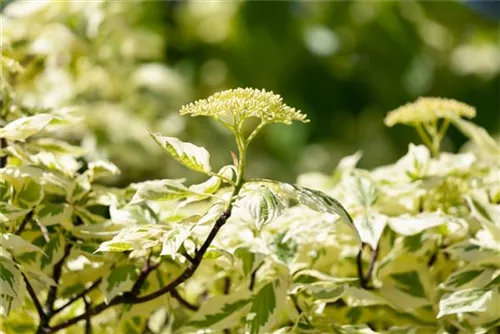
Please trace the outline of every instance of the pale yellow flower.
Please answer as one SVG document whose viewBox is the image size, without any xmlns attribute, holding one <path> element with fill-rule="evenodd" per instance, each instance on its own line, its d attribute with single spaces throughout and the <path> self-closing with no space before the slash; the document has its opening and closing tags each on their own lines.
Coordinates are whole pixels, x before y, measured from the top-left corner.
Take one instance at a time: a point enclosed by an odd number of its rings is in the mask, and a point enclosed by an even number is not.
<svg viewBox="0 0 500 334">
<path fill-rule="evenodd" d="M 268 123 L 275 122 L 289 124 L 294 121 L 308 122 L 307 115 L 301 113 L 301 111 L 290 107 L 283 103 L 281 96 L 268 91 L 249 88 L 237 88 L 216 93 L 206 99 L 198 100 L 183 107 L 180 111 L 181 115 L 202 116 L 207 116 L 219 119 L 227 119 L 232 116 L 235 123 L 250 117 L 257 117 Z"/>
<path fill-rule="evenodd" d="M 451 99 L 428 97 L 422 97 L 411 103 L 406 104 L 388 113 L 383 122 L 388 126 L 391 127 L 396 124 L 404 124 L 411 125 L 435 121 L 441 118 L 448 119 L 455 117 L 463 117 L 472 118 L 476 116 L 476 109 L 464 103 Z"/>
</svg>

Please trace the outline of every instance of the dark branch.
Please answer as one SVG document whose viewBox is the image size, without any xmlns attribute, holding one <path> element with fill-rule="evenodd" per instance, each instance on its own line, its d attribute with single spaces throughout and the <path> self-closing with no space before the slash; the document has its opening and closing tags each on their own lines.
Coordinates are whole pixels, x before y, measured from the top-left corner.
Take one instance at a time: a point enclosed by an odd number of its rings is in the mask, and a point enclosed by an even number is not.
<svg viewBox="0 0 500 334">
<path fill-rule="evenodd" d="M 376 261 L 378 256 L 379 251 L 379 247 L 377 244 L 377 247 L 373 250 L 368 269 L 365 275 L 363 272 L 363 264 L 362 259 L 364 247 L 366 244 L 363 243 L 361 248 L 357 256 L 357 265 L 358 279 L 359 277 L 361 287 L 365 289 L 373 289 L 373 287 L 368 286 L 368 284 L 371 279 L 375 264 Z"/>
<path fill-rule="evenodd" d="M 357 271 L 359 280 L 362 288 L 366 288 L 366 284 L 364 275 L 363 270 L 363 265 L 362 260 L 364 244 L 362 244 L 361 248 L 358 253 L 357 256 L 356 261 L 357 259 Z"/>
<path fill-rule="evenodd" d="M 87 316 L 85 320 L 85 334 L 90 334 L 92 333 L 92 329 L 91 318 L 88 312 L 91 306 L 90 302 L 88 301 L 86 296 L 85 295 L 82 297 L 85 305 L 85 309 Z"/>
<path fill-rule="evenodd" d="M 185 307 L 190 310 L 195 311 L 199 310 L 199 306 L 195 305 L 192 304 L 185 299 L 180 295 L 176 289 L 174 289 L 170 292 L 172 297 L 176 299 L 179 303 Z"/>
<path fill-rule="evenodd" d="M 54 303 L 57 297 L 58 286 L 62 271 L 63 266 L 70 253 L 72 246 L 71 242 L 67 242 L 64 247 L 64 251 L 63 255 L 59 261 L 54 265 L 52 277 L 54 281 L 57 285 L 50 288 L 45 305 L 46 311 L 49 319 L 53 314 L 54 308 Z"/>
<path fill-rule="evenodd" d="M 186 252 L 184 252 L 180 253 L 191 263 L 193 263 L 194 262 L 194 258 Z"/>
<path fill-rule="evenodd" d="M 251 274 L 249 286 L 249 290 L 252 291 L 253 291 L 255 284 L 256 278 L 256 274 L 259 269 L 260 269 L 263 264 L 263 261 L 262 263 L 258 265 L 258 266 Z"/>
<path fill-rule="evenodd" d="M 20 235 L 24 230 L 27 224 L 33 215 L 33 210 L 29 212 L 28 212 L 22 221 L 20 226 L 19 227 L 15 232 L 16 235 Z"/>
<path fill-rule="evenodd" d="M 370 258 L 370 263 L 365 278 L 365 282 L 368 283 L 371 279 L 373 270 L 374 270 L 375 263 L 377 259 L 379 251 L 379 247 L 377 244 L 377 247 L 373 250 L 371 260 Z"/>
<path fill-rule="evenodd" d="M 170 292 L 185 281 L 192 276 L 197 269 L 201 262 L 206 252 L 219 231 L 221 227 L 225 224 L 227 220 L 230 216 L 230 212 L 225 212 L 215 223 L 207 238 L 198 251 L 193 259 L 193 263 L 187 268 L 173 281 L 164 287 L 154 292 L 144 296 L 136 298 L 135 303 L 140 303 L 149 301 L 154 299 L 168 292 Z"/>
<path fill-rule="evenodd" d="M 85 289 L 81 292 L 73 297 L 64 304 L 58 308 L 53 310 L 52 315 L 56 314 L 62 311 L 66 308 L 71 305 L 79 299 L 86 295 L 100 284 L 102 280 L 102 278 L 97 279 L 92 285 Z"/>
<path fill-rule="evenodd" d="M 32 286 L 27 278 L 23 272 L 22 274 L 23 278 L 26 284 L 26 287 L 29 294 L 34 304 L 41 321 L 46 318 L 46 316 L 43 310 L 43 308 Z"/>
<path fill-rule="evenodd" d="M 1 156 L 0 159 L 0 168 L 4 168 L 6 166 L 7 160 L 7 156 Z M 5 138 L 0 138 L 0 148 L 3 149 L 7 147 L 7 142 Z"/>
<path fill-rule="evenodd" d="M 230 211 L 225 211 L 215 223 L 205 241 L 196 253 L 190 266 L 185 269 L 177 278 L 162 288 L 156 291 L 141 297 L 138 297 L 131 292 L 115 297 L 107 304 L 103 302 L 88 310 L 83 314 L 67 320 L 57 325 L 50 328 L 50 332 L 52 333 L 75 324 L 89 316 L 93 316 L 102 312 L 108 308 L 122 303 L 129 304 L 137 304 L 147 302 L 163 295 L 167 293 L 171 293 L 174 289 L 192 276 L 200 264 L 206 252 L 219 231 L 230 216 Z"/>
<path fill-rule="evenodd" d="M 132 288 L 130 292 L 130 293 L 134 298 L 139 295 L 140 290 L 147 278 L 149 274 L 153 271 L 160 265 L 160 261 L 152 265 L 150 261 L 151 257 L 151 253 L 147 259 L 139 277 Z"/>
<path fill-rule="evenodd" d="M 224 289 L 223 293 L 226 295 L 230 293 L 231 285 L 231 279 L 229 277 L 225 277 L 224 280 Z"/>
</svg>

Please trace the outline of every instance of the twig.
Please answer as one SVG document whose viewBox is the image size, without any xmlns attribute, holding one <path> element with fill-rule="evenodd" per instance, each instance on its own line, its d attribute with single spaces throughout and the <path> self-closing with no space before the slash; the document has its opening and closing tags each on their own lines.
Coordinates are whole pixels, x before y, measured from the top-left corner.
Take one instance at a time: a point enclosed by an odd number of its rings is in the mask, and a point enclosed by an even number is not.
<svg viewBox="0 0 500 334">
<path fill-rule="evenodd" d="M 358 253 L 357 256 L 356 261 L 357 259 L 357 271 L 360 284 L 362 288 L 366 288 L 366 284 L 364 275 L 363 271 L 363 267 L 362 260 L 364 244 L 362 244 L 361 248 Z"/>
<path fill-rule="evenodd" d="M 49 291 L 45 305 L 47 312 L 47 317 L 49 318 L 53 315 L 54 307 L 54 303 L 56 299 L 57 295 L 59 281 L 62 273 L 62 269 L 64 264 L 70 253 L 72 245 L 69 241 L 65 245 L 63 255 L 59 261 L 54 265 L 52 277 L 56 285 L 51 287 Z"/>
<path fill-rule="evenodd" d="M 103 302 L 88 310 L 83 314 L 76 316 L 50 328 L 49 332 L 52 333 L 61 330 L 79 322 L 89 316 L 93 316 L 102 312 L 108 308 L 122 303 L 129 304 L 137 304 L 147 302 L 170 292 L 170 293 L 178 286 L 192 276 L 197 269 L 201 262 L 205 253 L 221 228 L 230 217 L 231 211 L 229 210 L 224 212 L 215 223 L 205 241 L 195 255 L 193 259 L 193 263 L 187 268 L 174 280 L 162 288 L 156 291 L 141 297 L 138 297 L 131 293 L 126 293 L 114 298 L 108 303 Z"/>
<path fill-rule="evenodd" d="M 181 254 L 191 263 L 193 263 L 194 260 L 193 257 L 186 252 L 182 252 Z"/>
<path fill-rule="evenodd" d="M 92 285 L 85 289 L 81 292 L 73 297 L 64 304 L 61 306 L 53 310 L 52 314 L 54 315 L 62 311 L 69 306 L 75 302 L 79 299 L 86 295 L 100 284 L 102 280 L 102 278 L 97 279 Z"/>
<path fill-rule="evenodd" d="M 85 295 L 82 297 L 85 305 L 85 308 L 87 316 L 85 320 L 85 334 L 90 334 L 92 333 L 92 329 L 91 318 L 88 312 L 91 306 L 90 302 L 88 301 L 86 296 Z"/>
<path fill-rule="evenodd" d="M 199 310 L 199 306 L 192 304 L 182 297 L 176 289 L 174 289 L 170 292 L 171 294 L 171 296 L 177 300 L 182 305 L 190 310 L 195 311 Z"/>
<path fill-rule="evenodd" d="M 0 168 L 4 168 L 6 166 L 7 160 L 7 156 L 1 156 L 0 159 Z M 7 142 L 5 138 L 0 138 L 0 148 L 2 149 L 7 147 Z"/>
<path fill-rule="evenodd" d="M 365 277 L 365 282 L 367 283 L 371 280 L 373 269 L 374 271 L 374 266 L 378 256 L 379 251 L 379 247 L 377 244 L 377 247 L 373 250 L 372 255 L 369 266 L 368 270 Z"/>
<path fill-rule="evenodd" d="M 249 290 L 252 291 L 253 291 L 255 284 L 256 278 L 256 274 L 257 272 L 263 264 L 262 262 L 251 274 L 249 286 Z"/>
<path fill-rule="evenodd" d="M 22 233 L 26 226 L 29 221 L 33 215 L 33 210 L 32 210 L 28 212 L 22 221 L 20 226 L 19 227 L 15 232 L 16 235 L 20 235 Z"/>
<path fill-rule="evenodd" d="M 365 245 L 363 242 L 362 247 L 358 253 L 357 258 L 357 265 L 358 279 L 359 277 L 361 287 L 365 289 L 372 289 L 374 288 L 368 286 L 368 283 L 371 279 L 372 274 L 374 269 L 375 263 L 377 259 L 379 251 L 379 247 L 377 244 L 377 247 L 373 250 L 369 265 L 368 270 L 365 275 L 363 272 L 363 265 L 362 261 L 363 251 Z"/>
<path fill-rule="evenodd" d="M 27 278 L 23 272 L 22 274 L 23 278 L 26 284 L 26 287 L 29 294 L 34 304 L 41 321 L 46 318 L 43 308 L 32 286 Z"/>
<path fill-rule="evenodd" d="M 224 280 L 224 289 L 223 293 L 226 295 L 230 293 L 231 283 L 231 279 L 229 277 L 225 277 Z"/>
</svg>

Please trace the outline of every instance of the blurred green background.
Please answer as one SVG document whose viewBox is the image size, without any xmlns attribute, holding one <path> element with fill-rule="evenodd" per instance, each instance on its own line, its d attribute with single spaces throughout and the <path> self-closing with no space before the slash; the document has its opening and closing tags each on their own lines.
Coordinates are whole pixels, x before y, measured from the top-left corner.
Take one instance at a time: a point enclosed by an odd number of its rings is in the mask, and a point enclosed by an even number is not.
<svg viewBox="0 0 500 334">
<path fill-rule="evenodd" d="M 161 133 L 193 142 L 210 150 L 213 167 L 231 162 L 228 150 L 236 150 L 228 133 L 208 119 L 180 117 L 177 113 L 181 105 L 223 89 L 239 87 L 265 88 L 280 94 L 288 104 L 309 114 L 312 123 L 269 127 L 256 140 L 249 157 L 249 174 L 293 181 L 300 172 L 315 171 L 330 172 L 342 156 L 361 150 L 365 154 L 360 165 L 367 168 L 393 162 L 406 151 L 408 143 L 418 139 L 411 129 L 401 126 L 389 129 L 383 126 L 385 113 L 420 96 L 439 96 L 458 99 L 478 108 L 476 122 L 496 134 L 500 129 L 500 34 L 498 5 L 479 13 L 477 4 L 449 1 L 401 2 L 312 1 L 296 2 L 274 1 L 225 1 L 133 2 L 13 1 L 2 9 L 2 53 L 18 60 L 25 66 L 25 71 L 13 79 L 18 96 L 25 104 L 57 109 L 69 106 L 84 120 L 60 136 L 89 148 L 89 159 L 108 158 L 122 169 L 121 177 L 110 182 L 119 185 L 146 179 L 183 176 L 186 172 L 167 157 L 145 133 L 144 126 Z M 451 130 L 444 144 L 444 150 L 457 151 L 466 139 Z"/>
</svg>

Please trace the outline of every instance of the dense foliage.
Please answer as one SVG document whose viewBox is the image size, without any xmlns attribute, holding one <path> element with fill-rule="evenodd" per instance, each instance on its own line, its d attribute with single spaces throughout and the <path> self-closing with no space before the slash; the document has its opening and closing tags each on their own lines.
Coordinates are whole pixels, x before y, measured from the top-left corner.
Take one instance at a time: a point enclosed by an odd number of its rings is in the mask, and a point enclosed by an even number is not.
<svg viewBox="0 0 500 334">
<path fill-rule="evenodd" d="M 343 159 L 332 175 L 303 174 L 296 185 L 265 179 L 249 179 L 245 175 L 248 146 L 262 128 L 273 123 L 308 122 L 306 115 L 284 104 L 280 96 L 263 90 L 239 89 L 224 91 L 181 108 L 184 115 L 211 117 L 233 133 L 238 153 L 232 153 L 232 163 L 213 171 L 207 149 L 152 131 L 149 136 L 174 160 L 207 178 L 203 183 L 186 185 L 186 179 L 160 179 L 131 184 L 123 189 L 98 185 L 98 179 L 120 173 L 113 163 L 85 158 L 83 149 L 54 138 L 62 127 L 70 128 L 80 121 L 67 111 L 31 109 L 17 100 L 13 79 L 23 66 L 6 56 L 1 63 L 5 71 L 2 116 L 8 122 L 0 131 L 2 145 L 0 278 L 2 330 L 7 333 L 29 332 L 142 333 L 200 332 L 301 333 L 493 333 L 500 324 L 500 146 L 484 130 L 463 117 L 475 117 L 475 108 L 449 99 L 423 98 L 389 113 L 385 121 L 390 126 L 400 123 L 415 127 L 425 145 L 410 144 L 408 153 L 394 164 L 370 171 L 356 168 L 361 152 Z M 440 142 L 451 124 L 473 140 L 469 151 L 460 154 L 440 153 Z"/>
<path fill-rule="evenodd" d="M 500 131 L 498 88 L 500 84 L 500 49 L 498 43 L 498 22 L 478 16 L 461 1 L 384 1 L 372 2 L 334 1 L 209 1 L 94 1 L 90 2 L 42 0 L 38 1 L 13 1 L 0 12 L 2 24 L 2 52 L 19 61 L 27 69 L 17 77 L 17 97 L 28 105 L 49 108 L 72 106 L 79 115 L 84 116 L 79 124 L 63 134 L 71 143 L 89 148 L 93 158 L 112 160 L 123 172 L 105 182 L 122 185 L 151 178 L 172 178 L 182 174 L 182 169 L 168 160 L 143 131 L 144 125 L 156 132 L 203 143 L 213 154 L 214 164 L 224 164 L 224 153 L 232 148 L 228 133 L 213 123 L 180 117 L 177 111 L 186 103 L 232 87 L 260 87 L 280 93 L 290 104 L 307 112 L 312 123 L 306 125 L 267 127 L 251 147 L 248 171 L 293 181 L 299 173 L 314 170 L 328 172 L 344 156 L 361 149 L 365 153 L 360 166 L 372 167 L 393 162 L 407 150 L 406 143 L 417 139 L 413 133 L 402 128 L 386 129 L 380 121 L 387 110 L 423 95 L 451 97 L 475 106 L 482 111 L 475 121 L 493 133 Z M 449 132 L 443 143 L 444 151 L 456 151 L 463 143 L 464 137 L 454 130 Z"/>
</svg>

